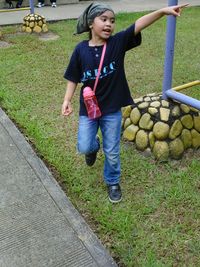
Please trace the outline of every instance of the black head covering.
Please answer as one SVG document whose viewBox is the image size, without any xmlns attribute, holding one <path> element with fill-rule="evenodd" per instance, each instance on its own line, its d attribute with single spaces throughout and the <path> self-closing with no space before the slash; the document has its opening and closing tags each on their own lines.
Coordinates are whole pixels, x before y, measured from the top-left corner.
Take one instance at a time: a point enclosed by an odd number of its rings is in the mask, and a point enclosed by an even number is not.
<svg viewBox="0 0 200 267">
<path fill-rule="evenodd" d="M 76 34 L 80 34 L 84 32 L 88 32 L 90 29 L 89 27 L 92 23 L 95 18 L 95 17 L 99 16 L 103 13 L 108 10 L 114 13 L 114 12 L 110 6 L 106 4 L 100 3 L 93 3 L 88 6 L 78 19 L 77 26 L 77 30 Z"/>
</svg>

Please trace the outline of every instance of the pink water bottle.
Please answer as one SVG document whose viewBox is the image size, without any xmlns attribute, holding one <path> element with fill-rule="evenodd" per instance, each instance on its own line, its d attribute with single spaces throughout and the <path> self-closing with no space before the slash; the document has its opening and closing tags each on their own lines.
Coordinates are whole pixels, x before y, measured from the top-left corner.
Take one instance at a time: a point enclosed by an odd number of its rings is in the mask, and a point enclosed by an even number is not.
<svg viewBox="0 0 200 267">
<path fill-rule="evenodd" d="M 99 108 L 98 103 L 94 92 L 90 87 L 86 87 L 83 89 L 83 93 L 84 103 L 85 103 L 89 119 L 95 119 L 100 117 L 101 116 L 101 112 Z"/>
</svg>

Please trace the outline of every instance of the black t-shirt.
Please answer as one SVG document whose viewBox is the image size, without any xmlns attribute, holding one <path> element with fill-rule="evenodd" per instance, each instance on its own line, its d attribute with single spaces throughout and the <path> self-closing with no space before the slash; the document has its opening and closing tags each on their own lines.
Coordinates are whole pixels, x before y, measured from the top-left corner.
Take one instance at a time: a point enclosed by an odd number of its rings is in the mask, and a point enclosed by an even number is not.
<svg viewBox="0 0 200 267">
<path fill-rule="evenodd" d="M 141 34 L 134 35 L 135 24 L 129 27 L 129 28 L 110 37 L 107 41 L 107 47 L 101 72 L 96 91 L 95 93 L 102 113 L 103 115 L 114 112 L 125 106 L 132 104 L 133 102 L 129 89 L 124 70 L 124 59 L 126 51 L 141 44 Z M 83 98 L 83 88 L 87 86 L 93 88 L 97 74 L 103 46 L 97 46 L 93 47 L 89 46 L 89 41 L 84 40 L 77 45 L 72 55 L 68 66 L 63 77 L 68 80 L 77 83 L 83 83 L 80 95 L 80 115 L 87 115 L 87 113 Z"/>
</svg>

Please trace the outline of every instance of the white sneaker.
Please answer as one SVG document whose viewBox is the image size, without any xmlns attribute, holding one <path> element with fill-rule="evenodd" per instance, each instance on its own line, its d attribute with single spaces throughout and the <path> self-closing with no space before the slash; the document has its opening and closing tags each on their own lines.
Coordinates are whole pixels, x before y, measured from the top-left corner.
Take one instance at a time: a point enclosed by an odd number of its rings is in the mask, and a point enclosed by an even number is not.
<svg viewBox="0 0 200 267">
<path fill-rule="evenodd" d="M 56 7 L 56 3 L 54 1 L 52 4 L 52 7 L 56 8 L 54 7 Z"/>
<path fill-rule="evenodd" d="M 44 4 L 44 3 L 38 2 L 39 3 L 35 6 L 39 8 L 46 6 Z"/>
</svg>

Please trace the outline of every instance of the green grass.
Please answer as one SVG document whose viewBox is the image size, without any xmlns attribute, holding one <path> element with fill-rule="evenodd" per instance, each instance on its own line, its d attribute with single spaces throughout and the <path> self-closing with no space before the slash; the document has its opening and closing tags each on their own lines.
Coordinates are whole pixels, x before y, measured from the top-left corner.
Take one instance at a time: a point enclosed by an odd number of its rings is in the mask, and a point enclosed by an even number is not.
<svg viewBox="0 0 200 267">
<path fill-rule="evenodd" d="M 75 45 L 86 36 L 73 36 L 75 21 L 71 20 L 48 25 L 50 30 L 61 37 L 57 40 L 44 42 L 38 39 L 36 34 L 15 34 L 20 30 L 19 26 L 5 27 L 0 28 L 4 36 L 4 40 L 13 44 L 9 48 L 0 48 L 0 104 L 17 124 L 32 143 L 41 157 L 46 161 L 68 196 L 116 260 L 119 266 L 131 267 L 136 266 L 151 267 L 174 266 L 187 267 L 200 266 L 200 183 L 199 179 L 200 173 L 199 151 L 190 151 L 179 161 L 173 161 L 163 164 L 155 162 L 151 157 L 147 158 L 135 150 L 132 144 L 122 142 L 121 147 L 123 201 L 117 205 L 110 204 L 107 199 L 106 187 L 103 182 L 102 172 L 103 168 L 103 152 L 99 153 L 95 166 L 91 168 L 85 167 L 84 158 L 78 155 L 76 151 L 76 137 L 78 116 L 79 94 L 79 88 L 75 94 L 73 101 L 75 111 L 70 118 L 63 118 L 60 113 L 66 85 L 63 74 Z M 127 77 L 133 97 L 137 97 L 149 93 L 162 91 L 163 68 L 165 44 L 166 19 L 164 18 L 143 31 L 143 44 L 135 49 L 128 52 L 125 61 Z M 173 77 L 173 85 L 175 86 L 199 79 L 200 65 L 199 42 L 200 44 L 199 24 L 200 8 L 187 8 L 178 20 Z M 117 31 L 128 26 L 143 13 L 134 14 L 118 14 L 117 19 Z M 196 85 L 188 94 L 199 99 L 200 93 L 200 88 Z"/>
</svg>

